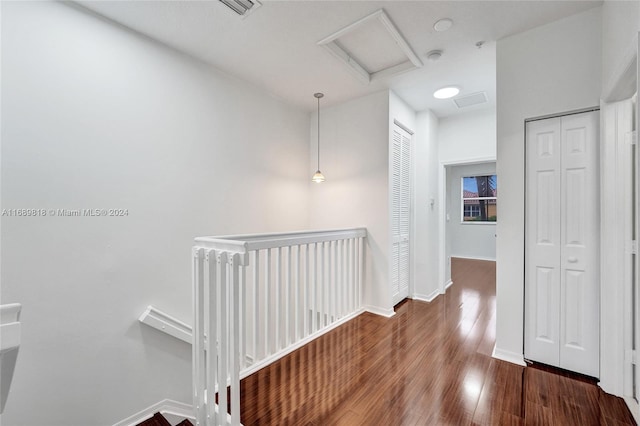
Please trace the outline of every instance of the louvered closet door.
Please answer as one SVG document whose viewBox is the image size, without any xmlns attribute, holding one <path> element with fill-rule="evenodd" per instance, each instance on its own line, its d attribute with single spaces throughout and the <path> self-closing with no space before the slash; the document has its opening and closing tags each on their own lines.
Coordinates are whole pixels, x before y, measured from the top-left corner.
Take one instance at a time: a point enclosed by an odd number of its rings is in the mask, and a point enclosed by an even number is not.
<svg viewBox="0 0 640 426">
<path fill-rule="evenodd" d="M 525 358 L 595 377 L 599 375 L 599 176 L 598 158 L 599 112 L 589 112 L 527 123 L 525 287 Z"/>
<path fill-rule="evenodd" d="M 409 296 L 410 251 L 410 218 L 411 196 L 411 135 L 396 125 L 393 132 L 392 149 L 392 158 L 391 167 L 392 171 L 391 194 L 391 225 L 392 241 L 390 270 L 391 274 L 392 296 L 394 305 Z"/>
</svg>

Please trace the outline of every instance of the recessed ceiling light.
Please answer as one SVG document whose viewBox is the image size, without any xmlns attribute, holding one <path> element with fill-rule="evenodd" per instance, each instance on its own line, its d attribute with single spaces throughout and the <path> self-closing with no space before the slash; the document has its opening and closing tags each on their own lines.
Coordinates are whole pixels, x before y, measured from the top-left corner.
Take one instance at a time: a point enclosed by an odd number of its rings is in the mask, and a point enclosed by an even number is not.
<svg viewBox="0 0 640 426">
<path fill-rule="evenodd" d="M 450 29 L 453 24 L 452 20 L 448 18 L 444 18 L 439 20 L 435 23 L 433 27 L 434 27 L 435 31 L 440 32 Z"/>
<path fill-rule="evenodd" d="M 449 87 L 444 87 L 435 91 L 433 95 L 435 98 L 440 99 L 448 99 L 453 97 L 457 95 L 460 91 L 461 90 L 457 87 L 453 86 L 447 86 Z"/>
</svg>

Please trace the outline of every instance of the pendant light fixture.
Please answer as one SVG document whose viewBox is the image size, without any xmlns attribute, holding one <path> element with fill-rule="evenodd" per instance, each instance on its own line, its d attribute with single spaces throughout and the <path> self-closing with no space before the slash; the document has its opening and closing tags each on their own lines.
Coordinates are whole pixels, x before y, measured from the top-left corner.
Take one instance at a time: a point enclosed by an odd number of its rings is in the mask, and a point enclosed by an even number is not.
<svg viewBox="0 0 640 426">
<path fill-rule="evenodd" d="M 323 93 L 315 93 L 314 96 L 317 100 L 317 124 L 318 138 L 317 143 L 318 151 L 317 162 L 318 166 L 316 171 L 312 178 L 312 182 L 320 183 L 325 181 L 325 178 L 321 171 L 319 166 L 320 164 L 320 98 L 324 97 Z"/>
</svg>

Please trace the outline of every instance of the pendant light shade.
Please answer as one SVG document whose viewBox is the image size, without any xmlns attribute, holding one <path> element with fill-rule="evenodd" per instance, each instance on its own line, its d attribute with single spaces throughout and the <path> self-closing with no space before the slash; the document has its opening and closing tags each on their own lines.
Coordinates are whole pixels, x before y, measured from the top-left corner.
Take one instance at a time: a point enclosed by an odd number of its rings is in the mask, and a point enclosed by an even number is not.
<svg viewBox="0 0 640 426">
<path fill-rule="evenodd" d="M 315 93 L 314 96 L 317 100 L 317 129 L 318 133 L 317 146 L 318 150 L 317 161 L 317 169 L 315 173 L 312 178 L 312 182 L 320 183 L 325 181 L 325 177 L 320 170 L 320 98 L 324 97 L 323 93 Z"/>
</svg>

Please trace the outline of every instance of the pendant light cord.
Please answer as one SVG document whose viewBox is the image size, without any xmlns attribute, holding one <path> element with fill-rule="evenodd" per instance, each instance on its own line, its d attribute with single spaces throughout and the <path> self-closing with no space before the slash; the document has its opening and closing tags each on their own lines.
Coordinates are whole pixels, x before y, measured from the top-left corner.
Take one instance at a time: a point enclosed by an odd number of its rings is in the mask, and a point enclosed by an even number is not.
<svg viewBox="0 0 640 426">
<path fill-rule="evenodd" d="M 319 164 L 320 162 L 320 147 L 319 149 L 320 141 L 320 105 L 319 107 L 320 101 L 320 97 L 317 97 L 317 103 L 318 107 L 317 113 L 317 117 L 318 125 L 317 123 L 318 130 L 317 128 L 318 135 L 317 146 L 318 152 L 317 159 L 317 163 L 318 165 L 317 170 L 320 170 Z"/>
</svg>

